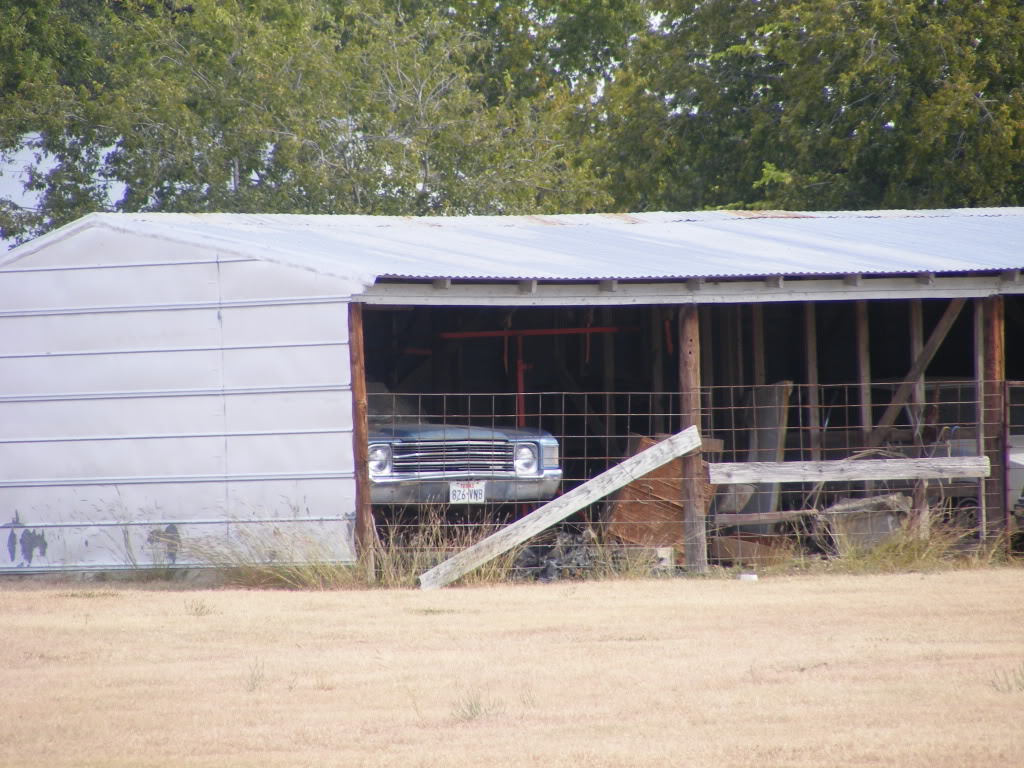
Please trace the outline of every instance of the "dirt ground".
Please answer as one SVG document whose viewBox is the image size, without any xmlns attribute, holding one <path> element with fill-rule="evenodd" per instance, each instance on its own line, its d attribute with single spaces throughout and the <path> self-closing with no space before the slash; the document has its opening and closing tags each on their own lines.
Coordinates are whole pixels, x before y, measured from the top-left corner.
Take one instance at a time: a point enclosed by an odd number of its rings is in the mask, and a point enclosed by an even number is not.
<svg viewBox="0 0 1024 768">
<path fill-rule="evenodd" d="M 8 579 L 1 582 L 0 765 L 115 766 L 728 766 L 1008 766 L 1024 766 L 1024 570 L 1019 568 L 909 575 L 783 577 L 752 582 L 684 579 L 449 589 L 445 591 L 287 592 L 176 589 L 72 582 L 45 585 Z"/>
</svg>

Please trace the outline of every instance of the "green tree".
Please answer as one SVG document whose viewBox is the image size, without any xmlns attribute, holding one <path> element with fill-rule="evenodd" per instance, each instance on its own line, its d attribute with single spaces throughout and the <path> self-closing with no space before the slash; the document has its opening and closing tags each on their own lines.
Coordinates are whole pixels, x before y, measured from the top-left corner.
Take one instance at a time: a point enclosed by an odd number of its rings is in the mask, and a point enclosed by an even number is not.
<svg viewBox="0 0 1024 768">
<path fill-rule="evenodd" d="M 592 209 L 608 202 L 566 131 L 575 103 L 567 86 L 553 81 L 531 99 L 510 93 L 488 99 L 473 68 L 489 45 L 479 34 L 434 11 L 406 12 L 371 2 L 328 2 L 324 0 L 196 0 L 188 4 L 112 4 L 88 29 L 93 45 L 77 68 L 88 75 L 84 84 L 63 84 L 56 73 L 41 88 L 15 75 L 3 98 L 5 148 L 29 142 L 38 149 L 40 162 L 30 186 L 41 194 L 41 209 L 7 216 L 4 234 L 29 237 L 105 205 L 111 191 L 116 190 L 115 210 L 429 214 L 549 212 Z"/>
<path fill-rule="evenodd" d="M 814 0 L 705 1 L 671 0 L 657 5 L 659 23 L 632 48 L 619 75 L 594 114 L 589 153 L 620 209 L 678 209 L 723 206 L 805 208 L 940 207 L 1019 204 L 1024 198 L 1024 6 L 1012 0 Z"/>
</svg>

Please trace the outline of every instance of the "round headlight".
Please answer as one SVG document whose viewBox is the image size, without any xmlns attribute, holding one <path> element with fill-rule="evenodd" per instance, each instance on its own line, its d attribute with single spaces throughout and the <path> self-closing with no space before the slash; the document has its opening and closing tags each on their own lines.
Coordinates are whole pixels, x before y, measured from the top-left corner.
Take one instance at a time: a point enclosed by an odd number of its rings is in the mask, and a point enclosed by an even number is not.
<svg viewBox="0 0 1024 768">
<path fill-rule="evenodd" d="M 390 473 L 391 468 L 391 462 L 392 454 L 390 445 L 370 445 L 368 452 L 368 466 L 370 474 L 377 475 Z"/>
<path fill-rule="evenodd" d="M 515 470 L 518 475 L 529 475 L 536 474 L 538 466 L 537 447 L 532 444 L 520 444 L 516 446 L 514 457 Z"/>
</svg>

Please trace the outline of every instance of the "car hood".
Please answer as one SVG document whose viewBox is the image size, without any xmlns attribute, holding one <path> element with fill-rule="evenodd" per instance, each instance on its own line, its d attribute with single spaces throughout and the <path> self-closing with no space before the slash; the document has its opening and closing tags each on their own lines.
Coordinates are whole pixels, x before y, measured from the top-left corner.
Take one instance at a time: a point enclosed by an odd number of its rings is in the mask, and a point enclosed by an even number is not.
<svg viewBox="0 0 1024 768">
<path fill-rule="evenodd" d="M 371 419 L 369 423 L 369 440 L 407 440 L 411 441 L 420 440 L 526 440 L 550 437 L 549 433 L 540 429 L 508 427 L 484 427 L 431 423 L 419 421 L 376 421 Z"/>
</svg>

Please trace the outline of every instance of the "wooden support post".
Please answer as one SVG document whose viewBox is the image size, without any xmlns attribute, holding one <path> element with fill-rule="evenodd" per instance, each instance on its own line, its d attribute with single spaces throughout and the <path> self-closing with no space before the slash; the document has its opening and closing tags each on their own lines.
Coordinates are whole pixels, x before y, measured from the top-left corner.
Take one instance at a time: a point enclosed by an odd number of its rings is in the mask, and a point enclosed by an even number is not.
<svg viewBox="0 0 1024 768">
<path fill-rule="evenodd" d="M 868 307 L 866 300 L 857 300 L 856 305 L 856 335 L 860 400 L 860 416 L 863 446 L 866 447 L 871 444 L 873 428 L 871 385 L 870 350 L 870 341 Z M 865 484 L 866 493 L 871 494 L 874 490 L 874 484 L 870 481 Z"/>
<path fill-rule="evenodd" d="M 870 344 L 868 314 L 868 306 L 866 300 L 859 300 L 855 302 L 856 320 L 856 336 L 859 386 L 860 394 L 860 418 L 862 430 L 864 437 L 864 445 L 868 446 L 873 424 L 871 391 Z"/>
<path fill-rule="evenodd" d="M 820 419 L 820 398 L 816 322 L 816 308 L 813 302 L 804 302 L 804 309 L 806 379 L 808 390 L 807 402 L 808 406 L 808 416 L 807 421 L 809 430 L 810 450 L 812 460 L 819 461 L 822 457 L 822 439 Z"/>
<path fill-rule="evenodd" d="M 912 525 L 915 533 L 921 540 L 926 540 L 930 537 L 931 525 L 931 511 L 928 502 L 928 479 L 921 479 L 916 482 L 913 493 L 913 518 Z M 924 347 L 923 314 L 922 299 L 912 299 L 908 302 L 909 314 L 911 373 L 914 369 L 914 365 L 922 355 Z M 925 397 L 924 370 L 921 368 L 919 375 L 912 380 L 913 389 L 910 399 L 910 418 L 916 446 L 921 446 Z M 894 394 L 893 402 L 897 402 Z"/>
<path fill-rule="evenodd" d="M 683 524 L 685 543 L 685 564 L 688 569 L 702 573 L 708 568 L 704 492 L 706 482 L 703 459 L 699 454 L 682 458 L 682 488 Z M 700 333 L 698 307 L 694 305 L 683 305 L 679 313 L 679 374 L 681 429 L 694 426 L 699 429 L 701 400 L 700 383 Z"/>
<path fill-rule="evenodd" d="M 613 451 L 612 447 L 614 439 L 612 432 L 616 432 L 615 403 L 613 392 L 615 388 L 615 336 L 611 333 L 603 333 L 602 338 L 602 385 L 604 393 L 604 406 L 605 420 L 608 427 L 608 433 L 604 437 L 605 448 L 604 452 L 609 461 L 613 458 Z M 602 324 L 607 327 L 612 326 L 612 308 L 603 306 L 600 311 Z"/>
<path fill-rule="evenodd" d="M 921 357 L 924 346 L 923 317 L 923 305 L 921 299 L 911 299 L 909 303 L 911 371 L 914 367 L 914 363 Z M 924 372 L 922 369 L 920 373 L 913 381 L 913 387 L 911 401 L 911 419 L 916 441 L 920 442 L 920 431 L 922 427 L 923 407 L 925 399 Z"/>
<path fill-rule="evenodd" d="M 713 386 L 714 382 L 714 346 L 712 342 L 712 307 L 708 305 L 700 305 L 698 313 L 698 321 L 700 329 L 701 387 L 706 393 L 703 400 L 702 421 L 700 427 L 703 434 L 712 435 L 715 427 L 714 420 Z"/>
<path fill-rule="evenodd" d="M 976 450 L 978 456 L 986 456 L 984 421 L 985 389 L 985 306 L 983 299 L 974 299 L 973 331 L 974 341 L 975 397 L 977 403 L 976 422 Z M 988 511 L 987 507 L 988 495 L 987 481 L 983 479 L 979 481 L 978 496 L 978 530 L 980 539 L 984 541 L 988 532 Z"/>
<path fill-rule="evenodd" d="M 920 354 L 915 360 L 912 366 L 877 425 L 872 440 L 872 445 L 878 445 L 884 437 L 885 430 L 893 424 L 899 411 L 907 402 L 919 377 L 923 376 L 927 368 L 958 316 L 966 300 L 962 299 L 954 299 L 950 303 L 939 322 L 929 337 Z M 980 363 L 976 363 L 976 370 L 979 370 Z"/>
<path fill-rule="evenodd" d="M 995 526 L 1009 525 L 1010 509 L 1006 502 L 1006 482 L 1007 472 L 1004 437 L 1007 414 L 1005 400 L 1004 299 L 1001 295 L 984 298 L 984 327 L 983 331 L 984 379 L 982 405 L 983 455 L 989 458 L 992 468 L 992 474 L 985 484 L 985 504 L 988 522 Z"/>
<path fill-rule="evenodd" d="M 745 370 L 745 347 L 744 340 L 746 335 L 745 332 L 743 319 L 742 304 L 737 304 L 732 311 L 734 316 L 735 328 L 735 335 L 729 335 L 731 350 L 735 358 L 735 373 L 736 377 L 730 383 L 736 386 L 741 386 L 746 383 Z"/>
<path fill-rule="evenodd" d="M 351 301 L 348 305 L 348 320 L 353 426 L 352 430 L 355 488 L 355 542 L 357 555 L 366 567 L 369 580 L 375 580 L 375 561 L 376 530 L 371 507 L 368 465 L 368 421 L 362 304 Z"/>
<path fill-rule="evenodd" d="M 665 419 L 664 384 L 664 353 L 665 343 L 663 327 L 663 309 L 658 306 L 651 306 L 650 311 L 650 340 L 652 392 L 652 434 L 664 434 L 666 430 Z"/>
<path fill-rule="evenodd" d="M 765 374 L 765 356 L 764 305 L 756 302 L 752 307 L 752 346 L 753 368 L 753 382 L 755 386 L 764 385 L 766 381 Z"/>
</svg>

